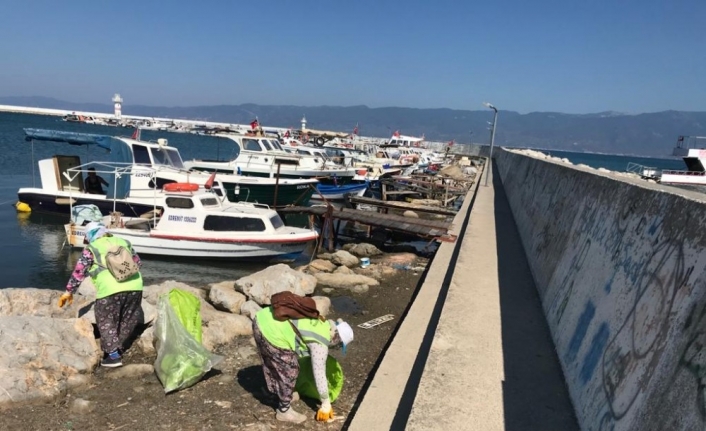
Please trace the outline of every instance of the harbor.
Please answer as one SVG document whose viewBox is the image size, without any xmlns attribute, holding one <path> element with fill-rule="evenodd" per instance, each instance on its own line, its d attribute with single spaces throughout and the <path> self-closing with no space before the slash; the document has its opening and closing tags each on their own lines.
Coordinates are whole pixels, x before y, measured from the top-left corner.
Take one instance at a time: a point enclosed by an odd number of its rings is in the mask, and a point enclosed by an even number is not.
<svg viewBox="0 0 706 431">
<path fill-rule="evenodd" d="M 576 259 L 580 250 L 553 251 L 531 241 L 544 241 L 557 248 L 553 229 L 579 229 L 583 236 L 593 232 L 590 219 L 617 217 L 612 204 L 641 208 L 633 193 L 698 204 L 699 196 L 641 179 L 637 174 L 590 167 L 537 151 L 498 149 L 491 173 L 487 159 L 471 155 L 438 153 L 427 166 L 383 167 L 372 157 L 367 167 L 351 160 L 351 177 L 344 179 L 341 170 L 328 177 L 330 189 L 318 189 L 326 175 L 319 173 L 294 194 L 285 193 L 283 187 L 296 179 L 283 162 L 271 165 L 271 175 L 250 177 L 238 172 L 237 157 L 220 159 L 226 168 L 189 172 L 186 161 L 218 157 L 220 136 L 173 134 L 144 130 L 134 136 L 109 134 L 115 127 L 82 124 L 66 129 L 42 117 L 29 127 L 10 125 L 18 150 L 26 160 L 6 169 L 12 173 L 0 185 L 4 207 L 0 221 L 21 236 L 8 236 L 20 251 L 17 271 L 35 262 L 27 259 L 28 250 L 38 250 L 45 269 L 14 289 L 2 289 L 3 300 L 14 309 L 32 304 L 28 313 L 51 314 L 52 330 L 63 328 L 52 319 L 65 318 L 52 308 L 62 287 L 76 263 L 81 242 L 70 248 L 64 226 L 80 228 L 82 223 L 66 225 L 74 205 L 104 206 L 99 215 L 115 235 L 162 235 L 181 241 L 193 231 L 180 225 L 233 209 L 251 218 L 260 213 L 263 236 L 277 231 L 278 219 L 300 226 L 287 235 L 306 235 L 307 248 L 281 260 L 258 257 L 250 261 L 197 258 L 193 251 L 185 255 L 150 254 L 149 247 L 165 243 L 134 243 L 144 252 L 145 310 L 155 309 L 158 293 L 178 288 L 202 298 L 205 347 L 228 359 L 211 375 L 175 397 L 166 397 L 154 373 L 154 339 L 146 331 L 125 356 L 124 374 L 117 380 L 106 369 L 75 374 L 94 383 L 89 389 L 66 383 L 66 395 L 50 395 L 64 404 L 60 407 L 32 404 L 8 409 L 7 423 L 19 426 L 31 413 L 43 422 L 84 427 L 99 423 L 108 429 L 125 425 L 127 416 L 153 427 L 186 409 L 191 418 L 180 418 L 180 425 L 217 427 L 224 421 L 236 427 L 277 425 L 258 389 L 264 384 L 250 336 L 252 315 L 267 300 L 249 287 L 252 279 L 277 279 L 297 287 L 299 279 L 314 278 L 316 286 L 306 291 L 329 316 L 344 319 L 356 326 L 356 344 L 345 357 L 333 352 L 348 374 L 346 387 L 336 406 L 339 419 L 328 426 L 337 429 L 430 429 L 437 420 L 418 411 L 445 411 L 436 382 L 453 372 L 463 375 L 443 388 L 461 394 L 471 384 L 478 389 L 466 394 L 469 403 L 453 410 L 480 417 L 484 429 L 502 429 L 508 424 L 531 422 L 534 428 L 577 430 L 588 418 L 575 415 L 574 405 L 593 402 L 576 395 L 577 377 L 561 368 L 569 353 L 557 354 L 551 335 L 567 338 L 561 327 L 545 324 L 541 300 L 546 293 L 533 282 L 532 269 L 544 268 L 545 253 L 559 253 L 561 275 L 584 271 Z M 531 211 L 552 211 L 551 203 L 535 201 L 538 190 L 550 190 L 566 206 L 577 205 L 572 189 L 578 184 L 593 200 L 592 207 L 562 213 L 557 223 L 534 219 Z M 665 229 L 657 218 L 637 223 L 639 213 L 628 218 L 630 236 L 643 225 L 648 239 Z M 88 168 L 93 166 L 109 183 L 101 196 L 85 192 Z M 108 395 L 122 399 L 120 410 L 99 417 L 89 411 L 102 404 Z M 576 293 L 565 292 L 567 319 L 580 320 L 581 300 Z M 28 212 L 17 212 L 16 197 L 46 193 Z M 272 207 L 251 201 L 255 183 L 268 187 Z M 247 137 L 262 148 L 276 148 L 274 136 L 258 132 Z M 118 200 L 134 210 L 121 221 L 113 219 Z M 10 331 L 32 317 L 11 315 L 4 326 Z M 601 191 L 616 185 L 623 199 L 606 201 Z M 229 306 L 219 298 L 222 292 L 244 296 Z M 453 428 L 465 426 L 448 411 L 443 422 Z M 15 399 L 27 396 L 17 386 L 3 385 Z M 143 414 L 143 405 L 158 406 L 166 415 Z M 630 289 L 621 276 L 610 282 L 612 289 Z M 460 321 L 479 343 L 466 344 L 466 332 L 457 330 Z M 362 195 L 347 186 L 357 181 L 371 193 Z M 119 158 L 142 151 L 141 163 Z M 572 281 L 595 289 L 586 275 Z M 200 246 L 210 242 L 206 230 L 198 233 Z M 662 271 L 644 251 L 647 268 Z M 526 243 L 538 247 L 537 255 L 525 255 Z M 587 214 L 579 228 L 571 214 Z M 594 298 L 610 295 L 602 283 Z M 297 160 L 296 153 L 281 153 L 282 160 Z M 264 247 L 248 253 L 273 253 L 273 248 Z M 243 235 L 232 242 L 242 252 Z M 219 244 L 232 233 L 220 230 Z M 588 252 L 603 260 L 601 248 Z M 81 357 L 90 371 L 92 356 Z M 135 181 L 120 188 L 121 181 L 134 177 Z M 613 233 L 618 236 L 622 224 L 615 222 Z M 676 257 L 679 250 L 658 248 Z M 511 396 L 504 391 L 507 382 L 513 386 Z M 606 421 L 617 423 L 622 419 L 604 416 Z M 303 429 L 317 429 L 312 420 Z M 491 413 L 503 408 L 503 417 Z M 601 385 L 594 379 L 585 384 Z"/>
</svg>

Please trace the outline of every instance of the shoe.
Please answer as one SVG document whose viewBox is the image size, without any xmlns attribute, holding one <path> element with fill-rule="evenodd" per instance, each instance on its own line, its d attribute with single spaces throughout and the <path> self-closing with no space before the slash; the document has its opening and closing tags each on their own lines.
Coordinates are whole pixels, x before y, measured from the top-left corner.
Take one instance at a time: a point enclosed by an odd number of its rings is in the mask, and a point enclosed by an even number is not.
<svg viewBox="0 0 706 431">
<path fill-rule="evenodd" d="M 289 422 L 297 424 L 303 423 L 307 418 L 305 415 L 297 412 L 291 407 L 283 413 L 277 408 L 276 415 L 276 420 L 284 422 Z"/>
<path fill-rule="evenodd" d="M 121 359 L 121 355 L 116 351 L 107 355 L 102 359 L 101 364 L 102 367 L 113 368 L 120 367 L 123 365 Z"/>
</svg>

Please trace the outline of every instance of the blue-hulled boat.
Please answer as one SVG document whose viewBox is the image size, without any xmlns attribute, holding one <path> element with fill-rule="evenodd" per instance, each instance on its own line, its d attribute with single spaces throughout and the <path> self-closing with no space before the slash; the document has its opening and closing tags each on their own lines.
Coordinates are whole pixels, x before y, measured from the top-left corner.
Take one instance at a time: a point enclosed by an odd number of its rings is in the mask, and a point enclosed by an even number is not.
<svg viewBox="0 0 706 431">
<path fill-rule="evenodd" d="M 314 193 L 311 198 L 321 200 L 323 196 L 327 200 L 342 200 L 346 195 L 361 196 L 364 194 L 368 187 L 368 183 L 362 183 L 342 185 L 324 184 L 321 183 L 316 186 L 319 193 Z"/>
</svg>

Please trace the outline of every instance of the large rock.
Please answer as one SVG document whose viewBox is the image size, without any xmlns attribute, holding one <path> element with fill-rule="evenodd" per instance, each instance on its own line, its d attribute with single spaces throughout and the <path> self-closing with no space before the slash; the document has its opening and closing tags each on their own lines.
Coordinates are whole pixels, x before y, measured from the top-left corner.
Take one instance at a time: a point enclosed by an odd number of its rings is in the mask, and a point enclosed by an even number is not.
<svg viewBox="0 0 706 431">
<path fill-rule="evenodd" d="M 69 318 L 75 317 L 77 310 L 86 305 L 91 300 L 78 295 L 74 295 L 74 300 L 72 305 L 68 305 L 61 308 L 58 307 L 58 299 L 65 291 L 31 288 L 7 288 L 5 289 L 0 289 L 0 316 L 27 316 Z"/>
<path fill-rule="evenodd" d="M 345 289 L 353 291 L 357 293 L 363 292 L 368 290 L 367 287 L 378 286 L 379 282 L 373 278 L 358 274 L 334 274 L 320 273 L 315 275 L 320 284 L 326 286 L 338 289 Z M 361 286 L 365 286 L 366 288 L 362 288 Z"/>
<path fill-rule="evenodd" d="M 406 253 L 399 253 L 389 254 L 385 256 L 381 259 L 379 263 L 392 266 L 400 269 L 404 267 L 408 267 L 412 265 L 418 257 L 413 253 L 404 252 Z"/>
<path fill-rule="evenodd" d="M 203 326 L 202 331 L 202 343 L 207 349 L 212 350 L 218 345 L 224 344 L 232 342 L 235 337 L 245 335 L 252 335 L 252 322 L 248 317 L 229 313 L 216 311 L 218 316 L 212 319 Z"/>
<path fill-rule="evenodd" d="M 236 288 L 241 291 L 251 299 L 261 305 L 269 305 L 271 296 L 278 292 L 289 291 L 301 296 L 312 294 L 316 286 L 316 277 L 292 269 L 284 264 L 276 264 L 256 273 L 243 277 L 236 281 Z"/>
<path fill-rule="evenodd" d="M 338 265 L 341 265 L 349 267 L 357 266 L 359 263 L 359 259 L 349 252 L 344 250 L 338 250 L 332 255 L 330 261 Z"/>
<path fill-rule="evenodd" d="M 316 307 L 320 314 L 324 316 L 328 316 L 331 306 L 331 301 L 329 297 L 323 296 L 313 296 L 312 299 L 316 302 Z"/>
<path fill-rule="evenodd" d="M 235 282 L 221 282 L 223 283 L 212 284 L 209 293 L 209 299 L 216 309 L 230 312 L 238 315 L 242 306 L 248 299 L 242 293 L 235 291 Z"/>
<path fill-rule="evenodd" d="M 358 274 L 364 275 L 378 280 L 382 280 L 387 278 L 392 277 L 398 274 L 399 270 L 391 266 L 376 264 L 372 264 L 366 268 L 358 268 L 354 270 Z"/>
<path fill-rule="evenodd" d="M 150 326 L 143 332 L 135 342 L 135 345 L 141 350 L 143 354 L 148 355 L 152 355 L 156 353 L 156 346 L 155 339 L 154 326 Z"/>
<path fill-rule="evenodd" d="M 0 408 L 16 403 L 31 401 L 49 400 L 66 390 L 86 383 L 87 378 L 84 374 L 90 374 L 99 362 L 101 355 L 99 347 L 94 337 L 92 325 L 85 319 L 62 319 L 47 317 L 21 316 L 0 317 L 0 389 Z"/>
<path fill-rule="evenodd" d="M 334 273 L 339 274 L 353 274 L 354 272 L 354 271 L 346 266 L 339 266 L 334 272 Z"/>
<path fill-rule="evenodd" d="M 310 273 L 325 272 L 332 272 L 336 269 L 336 265 L 328 260 L 320 259 L 315 259 L 309 264 L 308 269 Z"/>
<path fill-rule="evenodd" d="M 245 302 L 241 308 L 240 314 L 248 317 L 253 320 L 256 314 L 256 313 L 260 311 L 262 307 L 254 301 L 250 300 Z"/>
<path fill-rule="evenodd" d="M 354 244 L 345 249 L 352 254 L 359 257 L 371 257 L 381 255 L 382 251 L 375 246 L 371 244 L 367 243 L 362 243 L 358 244 Z"/>
</svg>

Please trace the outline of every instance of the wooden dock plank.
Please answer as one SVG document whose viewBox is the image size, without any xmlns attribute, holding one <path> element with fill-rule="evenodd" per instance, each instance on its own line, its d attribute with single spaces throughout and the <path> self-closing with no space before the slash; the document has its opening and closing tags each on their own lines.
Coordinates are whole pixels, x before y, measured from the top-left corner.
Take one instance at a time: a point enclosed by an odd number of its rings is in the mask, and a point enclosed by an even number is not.
<svg viewBox="0 0 706 431">
<path fill-rule="evenodd" d="M 387 214 L 343 208 L 344 209 L 335 209 L 330 213 L 334 220 L 350 221 L 368 225 L 381 227 L 396 231 L 414 234 L 426 238 L 445 236 L 452 224 L 451 221 L 417 219 L 391 214 Z M 289 207 L 277 209 L 282 214 L 302 213 L 319 216 L 325 216 L 328 208 L 320 206 L 316 207 Z"/>
</svg>

